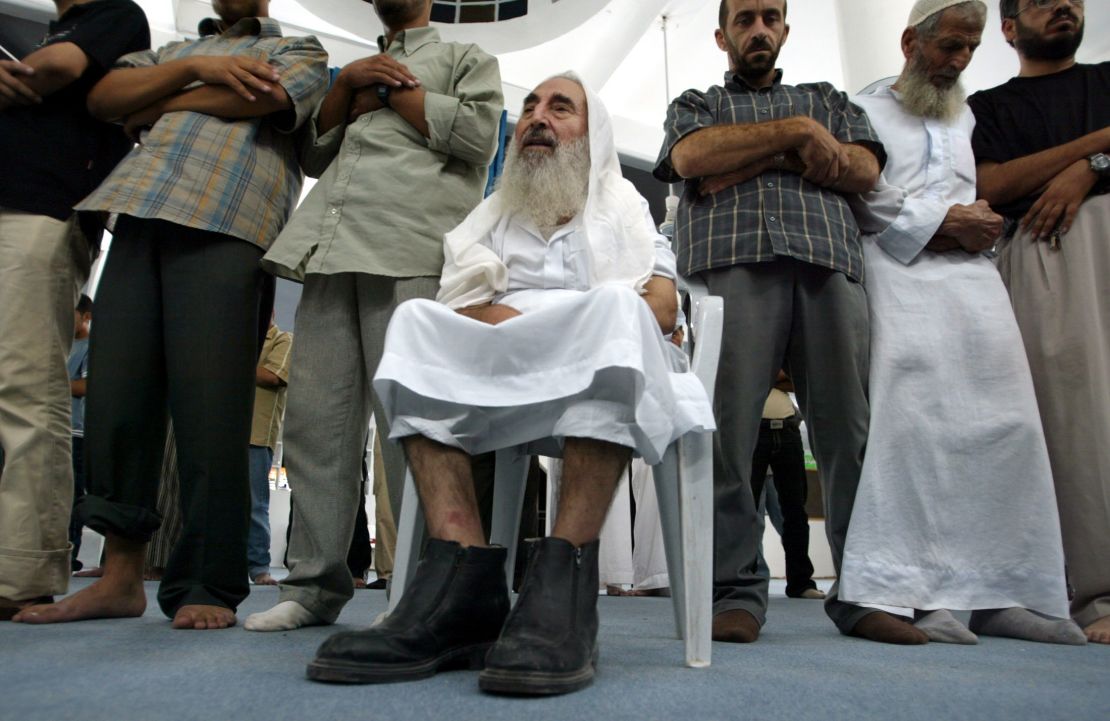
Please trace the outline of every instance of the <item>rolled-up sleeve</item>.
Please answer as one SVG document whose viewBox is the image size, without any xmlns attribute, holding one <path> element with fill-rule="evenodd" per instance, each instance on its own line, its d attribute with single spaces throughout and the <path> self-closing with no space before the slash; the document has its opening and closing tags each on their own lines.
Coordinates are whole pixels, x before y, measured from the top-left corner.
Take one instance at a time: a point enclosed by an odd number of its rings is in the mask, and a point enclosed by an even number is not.
<svg viewBox="0 0 1110 721">
<path fill-rule="evenodd" d="M 671 154 L 675 146 L 683 139 L 694 132 L 717 124 L 716 118 L 710 110 L 705 94 L 696 90 L 688 90 L 673 101 L 669 107 L 665 124 L 665 138 L 653 172 L 654 177 L 663 182 L 673 183 L 684 179 L 674 170 L 671 160 Z"/>
<path fill-rule="evenodd" d="M 830 131 L 841 143 L 862 145 L 872 152 L 878 160 L 880 169 L 886 166 L 887 155 L 884 146 L 863 109 L 851 101 L 846 93 L 835 90 L 830 84 L 825 99 L 831 121 Z"/>
<path fill-rule="evenodd" d="M 286 38 L 270 56 L 269 61 L 280 73 L 279 82 L 288 95 L 293 105 L 293 112 L 274 125 L 275 129 L 288 133 L 294 132 L 310 119 L 327 91 L 328 86 L 327 53 L 314 36 Z"/>
<path fill-rule="evenodd" d="M 911 264 L 935 235 L 946 217 L 949 207 L 948 201 L 941 197 L 928 194 L 912 197 L 904 189 L 886 184 L 881 181 L 875 191 L 856 197 L 852 203 L 853 210 L 862 231 L 873 235 L 881 249 L 904 265 Z"/>
<path fill-rule="evenodd" d="M 453 95 L 429 92 L 425 96 L 425 116 L 429 130 L 428 148 L 475 165 L 487 164 L 497 149 L 500 120 L 504 105 L 498 60 L 472 45 L 463 56 L 456 70 Z"/>
<path fill-rule="evenodd" d="M 158 64 L 159 60 L 159 51 L 147 49 L 129 53 L 118 58 L 113 66 L 116 68 L 128 68 L 151 67 Z"/>
</svg>

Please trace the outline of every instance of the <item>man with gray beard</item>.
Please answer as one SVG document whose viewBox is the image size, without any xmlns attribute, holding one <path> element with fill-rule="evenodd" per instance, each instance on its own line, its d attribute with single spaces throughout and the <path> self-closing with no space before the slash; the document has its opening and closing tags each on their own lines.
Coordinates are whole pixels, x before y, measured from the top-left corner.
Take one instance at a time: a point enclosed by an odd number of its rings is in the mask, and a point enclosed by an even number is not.
<svg viewBox="0 0 1110 721">
<path fill-rule="evenodd" d="M 974 122 L 958 80 L 979 44 L 988 9 L 981 0 L 917 0 L 901 40 L 907 64 L 897 82 L 858 99 L 889 154 L 879 187 L 855 203 L 864 237 L 865 274 L 871 322 L 870 396 L 872 413 L 867 450 L 846 543 L 840 589 L 844 600 L 914 609 L 917 628 L 935 642 L 975 644 L 976 633 L 1051 643 L 1083 644 L 1086 638 L 1068 616 L 1062 548 L 1050 467 L 1030 375 L 1006 291 L 991 261 L 980 253 L 993 245 L 1003 222 L 983 201 L 975 202 L 975 172 L 969 139 Z M 946 609 L 972 610 L 970 631 Z"/>
<path fill-rule="evenodd" d="M 714 419 L 702 385 L 686 369 L 683 353 L 664 339 L 676 321 L 675 260 L 665 240 L 656 232 L 645 201 L 621 174 L 610 121 L 602 102 L 571 75 L 546 80 L 526 97 L 501 188 L 446 236 L 444 270 L 437 302 L 414 300 L 401 305 L 393 316 L 374 386 L 385 408 L 394 441 L 403 441 L 431 537 L 413 578 L 395 610 L 379 625 L 365 631 L 339 633 L 325 642 L 307 671 L 313 680 L 350 683 L 387 683 L 427 677 L 444 668 L 484 668 L 478 684 L 486 692 L 532 695 L 562 694 L 590 684 L 597 658 L 598 537 L 616 486 L 633 453 L 656 465 L 669 444 L 689 431 L 712 429 Z M 505 573 L 506 548 L 489 546 L 481 525 L 471 477 L 470 456 L 512 446 L 565 459 L 559 509 L 551 536 L 534 542 L 516 606 L 510 613 Z"/>
<path fill-rule="evenodd" d="M 342 69 L 311 122 L 305 160 L 306 173 L 320 179 L 262 262 L 277 275 L 305 282 L 296 320 L 297 341 L 292 352 L 284 446 L 293 498 L 288 577 L 281 582 L 280 601 L 274 608 L 248 617 L 244 628 L 253 631 L 279 631 L 333 622 L 353 593 L 353 579 L 346 562 L 360 504 L 361 454 L 372 410 L 380 438 L 389 435 L 382 408 L 369 383 L 381 357 L 386 327 L 396 306 L 407 299 L 434 297 L 443 263 L 443 234 L 460 222 L 481 199 L 497 142 L 503 100 L 497 60 L 474 44 L 443 42 L 430 24 L 431 0 L 375 0 L 374 7 L 385 28 L 379 54 L 353 62 Z M 394 444 L 382 444 L 382 458 L 394 517 L 398 516 L 404 472 L 404 457 Z"/>
</svg>

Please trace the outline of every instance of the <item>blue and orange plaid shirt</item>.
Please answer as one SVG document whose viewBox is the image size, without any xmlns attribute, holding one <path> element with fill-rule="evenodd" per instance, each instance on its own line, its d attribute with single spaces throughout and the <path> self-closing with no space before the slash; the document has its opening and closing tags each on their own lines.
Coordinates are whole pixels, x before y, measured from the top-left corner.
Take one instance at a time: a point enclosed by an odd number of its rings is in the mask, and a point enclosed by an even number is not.
<svg viewBox="0 0 1110 721">
<path fill-rule="evenodd" d="M 222 32 L 193 41 L 173 42 L 155 51 L 143 51 L 120 57 L 116 67 L 147 67 L 195 55 L 246 55 L 265 60 L 278 69 L 281 84 L 293 103 L 293 110 L 264 117 L 230 120 L 195 112 L 174 112 L 163 115 L 112 173 L 77 209 L 107 211 L 140 218 L 159 219 L 188 227 L 229 235 L 268 248 L 288 219 L 298 200 L 303 179 L 297 156 L 298 130 L 309 119 L 328 88 L 327 54 L 315 37 L 283 37 L 279 23 L 269 18 L 247 18 Z"/>
</svg>

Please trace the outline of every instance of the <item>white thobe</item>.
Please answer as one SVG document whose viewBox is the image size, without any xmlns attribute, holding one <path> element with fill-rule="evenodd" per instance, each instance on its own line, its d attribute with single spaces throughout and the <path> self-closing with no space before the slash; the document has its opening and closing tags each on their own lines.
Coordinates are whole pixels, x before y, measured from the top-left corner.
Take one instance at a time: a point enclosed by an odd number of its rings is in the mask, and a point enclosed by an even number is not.
<svg viewBox="0 0 1110 721">
<path fill-rule="evenodd" d="M 618 285 L 589 286 L 589 262 L 583 225 L 573 221 L 545 239 L 531 223 L 510 219 L 500 221 L 480 243 L 493 250 L 508 268 L 509 290 L 493 299 L 522 311 L 522 315 L 494 326 L 467 318 L 440 304 L 427 301 L 410 301 L 398 307 L 388 329 L 384 355 L 373 382 L 390 423 L 392 439 L 417 433 L 473 454 L 511 445 L 531 444 L 534 451 L 556 456 L 552 443 L 568 437 L 598 438 L 629 447 L 651 464 L 659 463 L 666 446 L 688 431 L 714 428 L 712 412 L 703 388 L 687 367 L 684 354 L 665 340 L 646 302 L 631 288 Z M 674 258 L 665 239 L 655 241 L 655 273 L 674 278 Z"/>
<path fill-rule="evenodd" d="M 1050 468 L 1029 369 L 1015 317 L 999 274 L 988 258 L 959 251 L 936 253 L 923 249 L 939 229 L 951 205 L 975 202 L 976 170 L 969 140 L 974 121 L 968 109 L 953 123 L 915 117 L 905 112 L 894 90 L 884 88 L 856 100 L 867 112 L 889 155 L 880 185 L 856 210 L 865 235 L 865 272 L 871 319 L 870 430 L 866 455 L 845 548 L 840 591 L 842 600 L 920 609 L 984 609 L 1020 606 L 1063 618 L 1068 615 L 1060 530 Z"/>
</svg>

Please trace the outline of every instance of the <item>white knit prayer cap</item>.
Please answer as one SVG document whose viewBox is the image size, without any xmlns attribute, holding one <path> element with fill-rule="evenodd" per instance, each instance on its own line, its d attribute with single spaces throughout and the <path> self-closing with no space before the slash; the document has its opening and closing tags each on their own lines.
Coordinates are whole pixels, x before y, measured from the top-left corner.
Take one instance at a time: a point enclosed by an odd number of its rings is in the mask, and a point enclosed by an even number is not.
<svg viewBox="0 0 1110 721">
<path fill-rule="evenodd" d="M 970 0 L 917 0 L 912 10 L 906 27 L 915 27 L 933 15 L 954 6 L 962 4 Z M 981 0 L 971 0 L 977 2 L 985 8 L 987 7 L 986 3 Z"/>
</svg>

